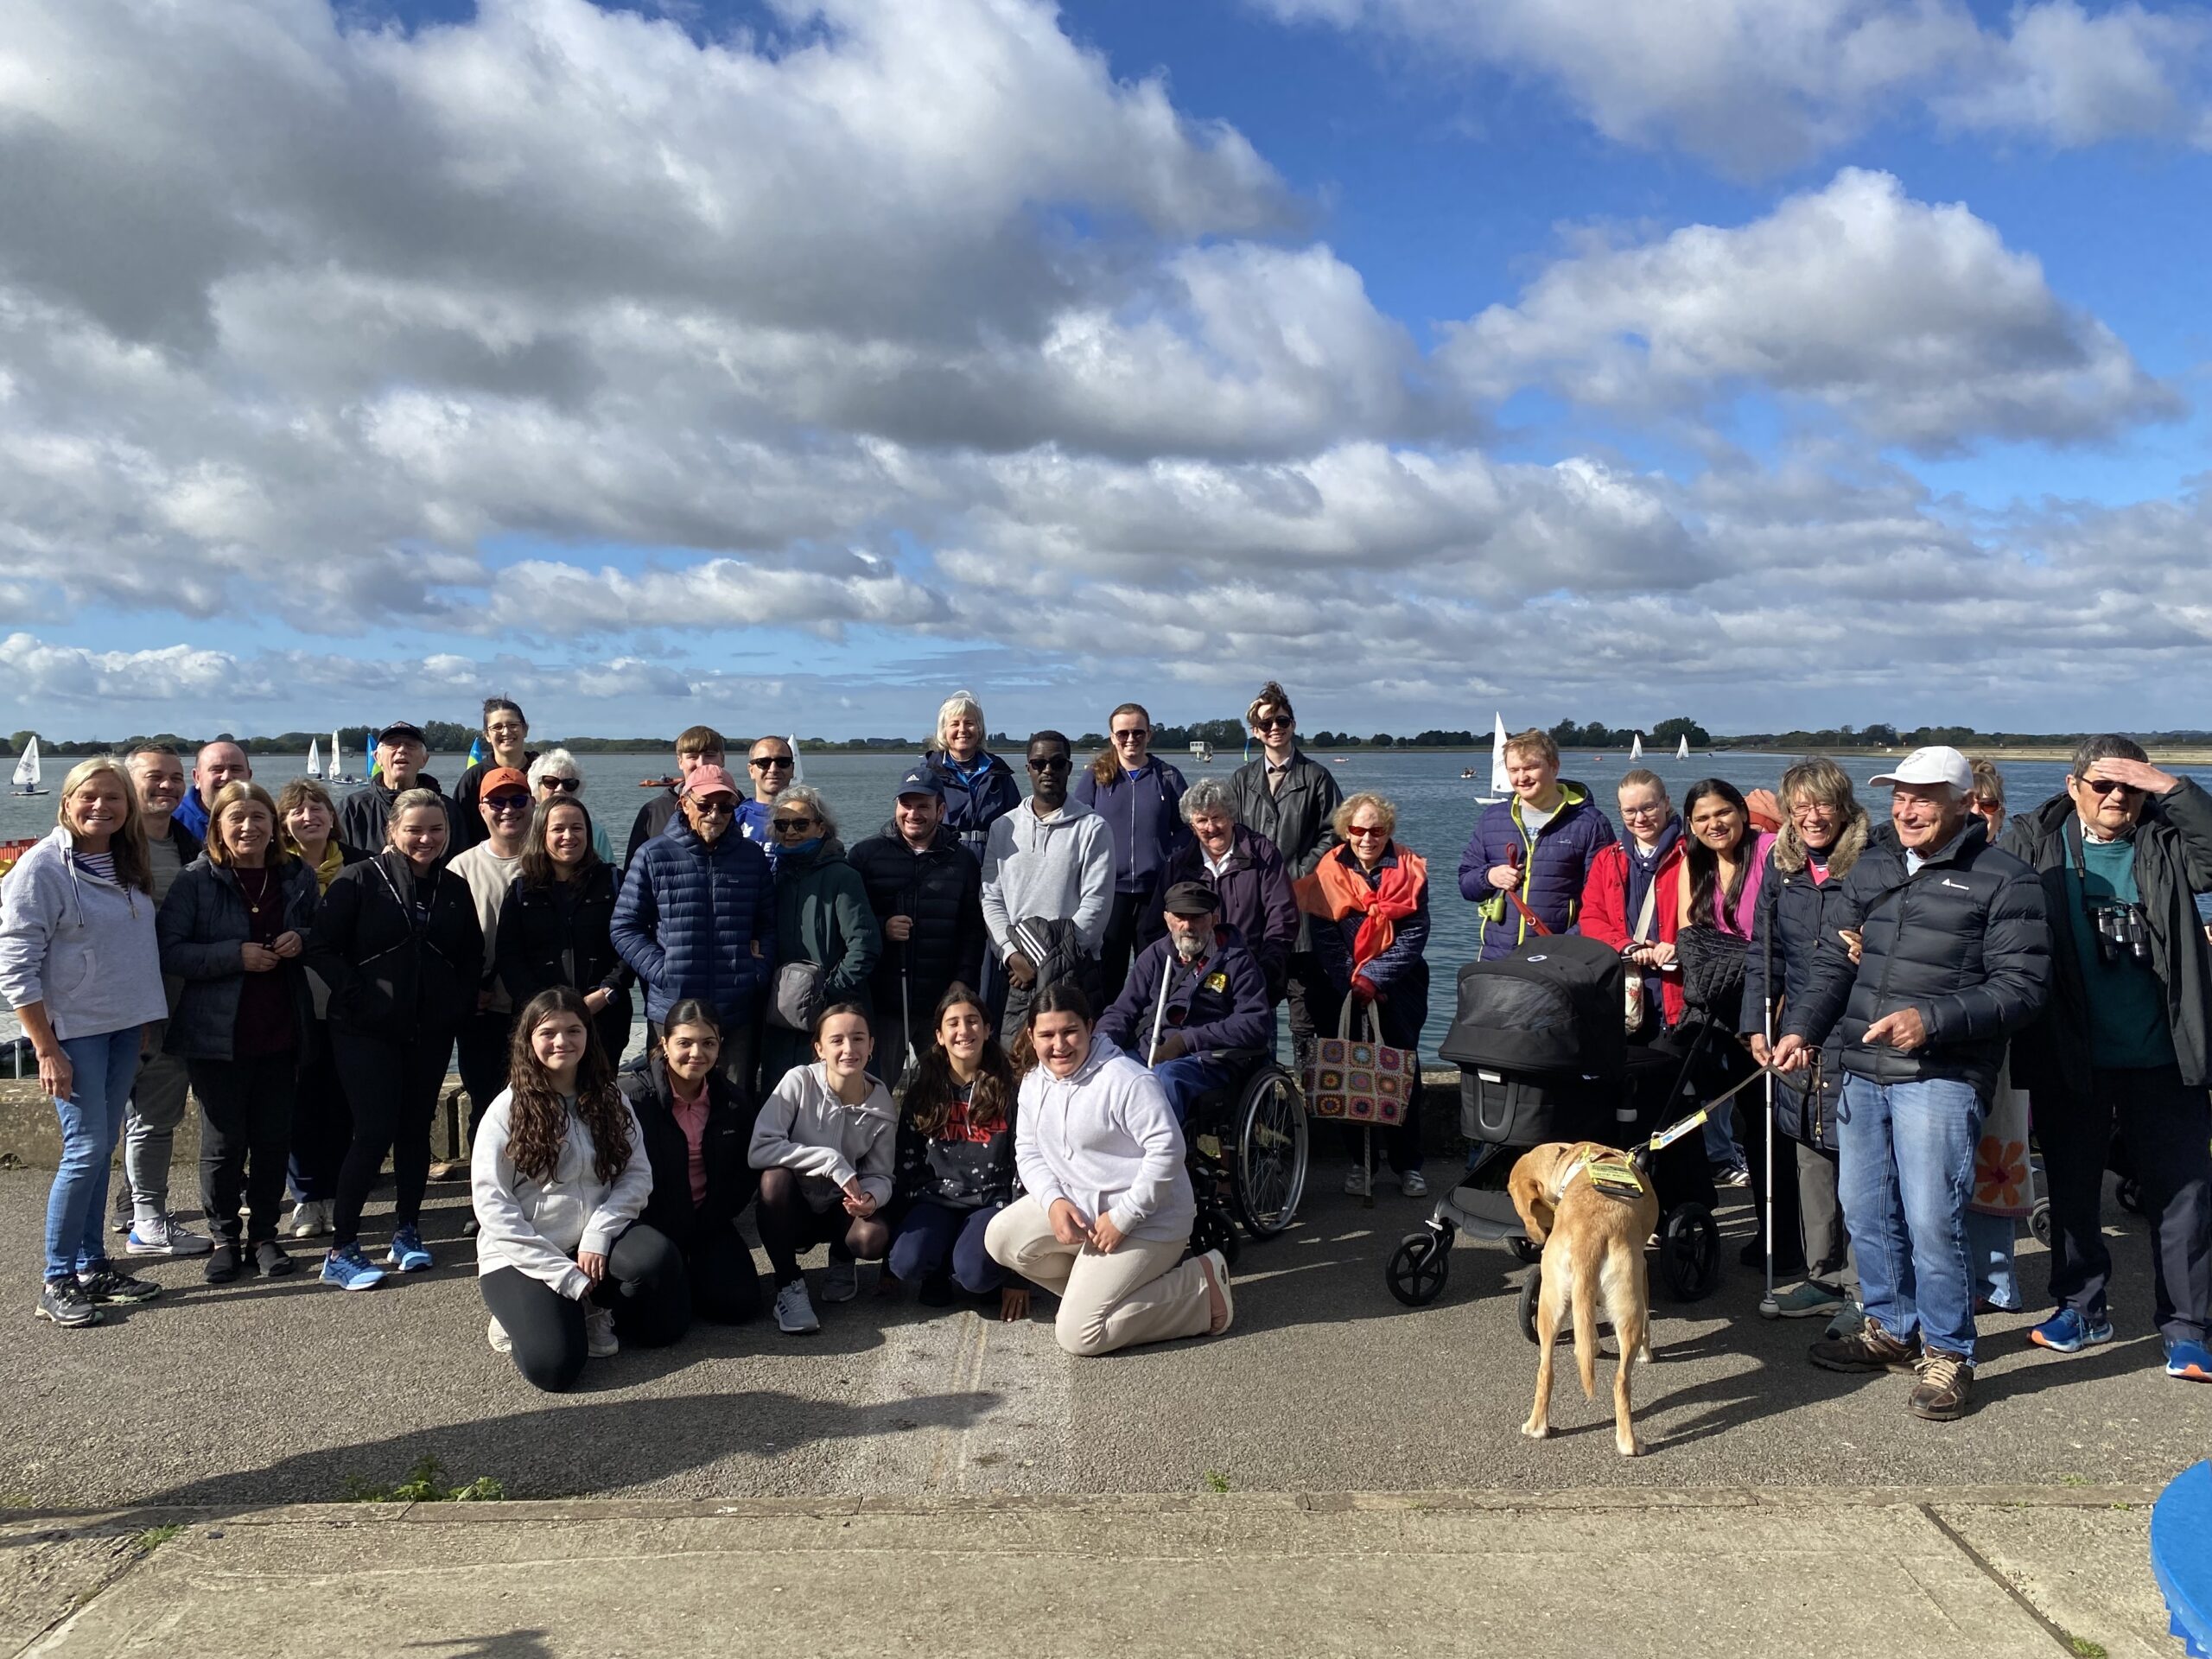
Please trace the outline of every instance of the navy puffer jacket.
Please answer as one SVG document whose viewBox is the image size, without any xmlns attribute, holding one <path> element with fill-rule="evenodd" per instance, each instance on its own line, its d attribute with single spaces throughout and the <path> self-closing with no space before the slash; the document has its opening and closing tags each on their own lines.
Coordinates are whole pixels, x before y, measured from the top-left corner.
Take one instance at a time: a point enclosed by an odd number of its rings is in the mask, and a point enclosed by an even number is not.
<svg viewBox="0 0 2212 1659">
<path fill-rule="evenodd" d="M 620 888 L 610 929 L 615 948 L 646 984 L 646 1019 L 661 1023 L 675 1002 L 692 996 L 703 1000 L 725 1020 L 750 1020 L 772 968 L 776 944 L 775 893 L 769 862 L 760 847 L 730 830 L 709 847 L 679 817 L 641 847 Z"/>
<path fill-rule="evenodd" d="M 1522 873 L 1518 891 L 1522 901 L 1551 933 L 1567 933 L 1579 919 L 1580 899 L 1598 852 L 1618 839 L 1612 825 L 1581 784 L 1561 780 L 1565 798 L 1558 812 L 1532 836 L 1524 826 L 1519 797 L 1490 804 L 1480 817 L 1459 866 L 1459 887 L 1465 898 L 1482 908 L 1480 957 L 1489 961 L 1510 956 L 1531 935 L 1528 921 L 1503 893 L 1491 885 L 1488 872 L 1497 865 L 1515 864 Z"/>
<path fill-rule="evenodd" d="M 944 751 L 930 751 L 921 758 L 938 772 L 944 786 L 945 823 L 979 865 L 985 849 L 990 824 L 1021 803 L 1019 784 L 1007 762 L 986 751 L 979 751 L 976 760 L 963 766 Z"/>
<path fill-rule="evenodd" d="M 1891 840 L 1877 841 L 1855 864 L 1827 913 L 1806 988 L 1786 1012 L 1781 1031 L 1820 1044 L 1834 1030 L 1842 1039 L 1843 1065 L 1852 1074 L 1885 1085 L 1929 1079 L 1964 1080 L 1989 1099 L 2008 1039 L 2043 1009 L 2048 992 L 2052 957 L 2044 891 L 2033 870 L 2021 860 L 1989 844 L 1984 825 L 1977 818 L 1910 874 L 1902 849 Z M 1926 1028 L 1926 1041 L 1910 1052 L 1864 1045 L 1866 1029 L 1883 1016 L 1908 1007 L 1917 1008 Z M 1857 929 L 1863 936 L 1862 957 L 1855 969 L 1834 929 Z"/>
</svg>

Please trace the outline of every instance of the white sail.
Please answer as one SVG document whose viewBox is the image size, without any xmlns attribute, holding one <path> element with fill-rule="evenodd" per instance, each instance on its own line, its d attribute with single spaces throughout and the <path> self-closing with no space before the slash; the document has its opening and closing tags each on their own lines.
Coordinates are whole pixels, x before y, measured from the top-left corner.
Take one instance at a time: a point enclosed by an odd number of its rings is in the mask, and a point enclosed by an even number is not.
<svg viewBox="0 0 2212 1659">
<path fill-rule="evenodd" d="M 35 734 L 29 739 L 27 747 L 16 764 L 13 776 L 13 784 L 19 789 L 31 790 L 38 787 L 41 779 L 38 740 Z"/>
<path fill-rule="evenodd" d="M 793 764 L 791 781 L 794 784 L 804 783 L 802 756 L 796 734 L 791 734 L 786 739 L 792 755 Z"/>
<path fill-rule="evenodd" d="M 1688 760 L 1690 757 L 1690 751 L 1686 734 L 1679 739 L 1675 758 L 1679 760 Z"/>
<path fill-rule="evenodd" d="M 1643 755 L 1640 732 L 1633 736 L 1630 757 L 1631 762 L 1642 760 Z"/>
<path fill-rule="evenodd" d="M 330 756 L 327 775 L 329 781 L 335 782 L 344 781 L 345 773 L 341 757 L 343 752 L 340 747 L 338 730 L 334 728 L 331 734 Z"/>
<path fill-rule="evenodd" d="M 321 758 L 319 739 L 311 738 L 310 746 L 306 763 L 306 774 L 308 778 L 319 779 L 322 777 L 322 766 Z"/>
<path fill-rule="evenodd" d="M 1512 792 L 1512 786 L 1507 770 L 1506 753 L 1507 734 L 1501 712 L 1495 715 L 1490 780 L 1490 791 L 1493 796 L 1501 798 Z"/>
</svg>

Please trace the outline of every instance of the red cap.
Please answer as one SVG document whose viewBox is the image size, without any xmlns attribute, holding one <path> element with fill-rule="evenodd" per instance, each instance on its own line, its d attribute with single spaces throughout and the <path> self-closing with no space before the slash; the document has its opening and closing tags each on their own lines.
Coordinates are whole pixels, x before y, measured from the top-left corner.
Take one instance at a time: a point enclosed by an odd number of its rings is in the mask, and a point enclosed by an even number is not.
<svg viewBox="0 0 2212 1659">
<path fill-rule="evenodd" d="M 695 769 L 688 775 L 682 792 L 699 798 L 715 793 L 726 793 L 737 799 L 743 798 L 732 776 L 725 768 L 716 766 L 703 766 Z"/>
</svg>

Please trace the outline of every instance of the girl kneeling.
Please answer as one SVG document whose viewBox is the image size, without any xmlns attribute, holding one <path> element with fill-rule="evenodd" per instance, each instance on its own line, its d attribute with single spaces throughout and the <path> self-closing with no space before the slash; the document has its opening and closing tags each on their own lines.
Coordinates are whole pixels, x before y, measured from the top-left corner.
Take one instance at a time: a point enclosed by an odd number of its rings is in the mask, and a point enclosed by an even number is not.
<svg viewBox="0 0 2212 1659">
<path fill-rule="evenodd" d="M 1000 1292 L 1001 1319 L 1010 1321 L 1027 1317 L 1029 1295 L 1026 1286 L 1007 1284 L 1007 1271 L 990 1257 L 984 1243 L 988 1224 L 1012 1200 L 1014 1180 L 1013 1069 L 992 1033 L 988 1014 L 976 994 L 956 982 L 938 1005 L 934 1040 L 921 1058 L 906 1096 L 898 1140 L 898 1189 L 903 1206 L 887 1265 L 897 1278 L 918 1284 L 920 1301 L 936 1306 L 950 1302 L 953 1286 L 974 1296 Z"/>
<path fill-rule="evenodd" d="M 1181 1134 L 1162 1089 L 1148 1070 L 1107 1040 L 1094 1040 L 1092 1011 L 1080 989 L 1064 981 L 1047 988 L 1031 1007 L 1027 1032 L 1040 1064 L 1022 1080 L 1017 1113 L 1016 1159 L 1025 1192 L 988 1225 L 986 1246 L 998 1262 L 1061 1297 L 1055 1336 L 1071 1354 L 1092 1357 L 1142 1343 L 1224 1332 L 1234 1316 L 1226 1262 L 1216 1250 L 1184 1260 L 1196 1211 Z"/>
<path fill-rule="evenodd" d="M 880 1260 L 889 1247 L 889 1230 L 881 1212 L 892 1197 L 897 1114 L 885 1085 L 866 1071 L 873 1046 L 867 1014 L 854 1004 L 836 1004 L 817 1016 L 813 1036 L 817 1062 L 789 1069 L 760 1109 L 749 1146 L 749 1161 L 760 1173 L 756 1224 L 777 1282 L 775 1312 L 779 1328 L 789 1335 L 820 1330 L 797 1257 L 818 1243 L 830 1246 L 822 1290 L 825 1301 L 849 1301 L 857 1295 L 857 1259 Z"/>
<path fill-rule="evenodd" d="M 682 1256 L 666 1237 L 637 1221 L 652 1189 L 652 1172 L 636 1118 L 617 1088 L 583 997 L 565 986 L 534 996 L 518 1020 L 511 1049 L 510 1086 L 493 1099 L 473 1142 L 472 1179 L 480 1289 L 492 1317 L 486 1337 L 496 1351 L 510 1352 L 524 1377 L 539 1389 L 557 1393 L 574 1386 L 586 1358 L 616 1353 L 619 1333 L 648 1347 L 671 1344 L 687 1330 L 691 1309 Z"/>
</svg>

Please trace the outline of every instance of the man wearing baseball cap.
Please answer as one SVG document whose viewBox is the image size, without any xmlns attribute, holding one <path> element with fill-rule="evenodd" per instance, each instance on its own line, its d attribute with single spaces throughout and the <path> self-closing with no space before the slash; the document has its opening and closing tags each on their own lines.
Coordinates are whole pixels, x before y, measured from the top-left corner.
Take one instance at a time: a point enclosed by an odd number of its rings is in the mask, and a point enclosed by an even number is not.
<svg viewBox="0 0 2212 1659">
<path fill-rule="evenodd" d="M 1921 748 L 1872 785 L 1891 786 L 1894 836 L 1871 845 L 1844 879 L 1834 912 L 1837 936 L 1821 939 L 1808 992 L 1785 1008 L 1773 1064 L 1783 1073 L 1801 1071 L 1840 1020 L 1846 1079 L 1840 1122 L 1839 1196 L 1859 1270 L 1866 1321 L 1859 1332 L 1813 1344 L 1814 1363 L 1839 1371 L 1916 1370 L 1909 1408 L 1924 1420 L 1952 1421 L 1970 1405 L 1974 1352 L 1974 1277 L 1965 1218 L 1979 1137 L 2008 1038 L 2037 1014 L 2047 995 L 2051 950 L 2042 886 L 2025 862 L 1990 845 L 1985 824 L 1972 810 L 1973 769 L 1954 747 Z"/>
<path fill-rule="evenodd" d="M 609 928 L 615 949 L 646 986 L 646 1018 L 656 1046 L 669 1010 L 683 999 L 698 998 L 714 1009 L 723 1030 L 719 1069 L 734 1091 L 748 1107 L 753 1099 L 752 1069 L 757 1049 L 756 1016 L 774 957 L 776 921 L 773 880 L 766 855 L 757 844 L 732 831 L 741 798 L 731 774 L 719 765 L 701 765 L 689 772 L 679 796 L 679 818 L 639 849 L 623 882 Z"/>
<path fill-rule="evenodd" d="M 847 861 L 861 876 L 886 944 L 872 982 L 872 1016 L 878 1074 L 894 1080 L 904 1067 L 910 1040 L 918 1054 L 928 1048 L 938 1002 L 956 982 L 980 991 L 985 931 L 980 899 L 981 867 L 945 820 L 945 772 L 925 761 L 909 771 L 898 785 L 891 820 L 875 835 L 853 846 Z"/>
<path fill-rule="evenodd" d="M 449 836 L 454 832 L 455 819 L 450 800 L 444 797 L 435 779 L 422 772 L 429 755 L 427 739 L 419 726 L 401 721 L 386 726 L 377 734 L 375 777 L 346 796 L 339 810 L 339 837 L 341 842 L 373 855 L 384 850 L 391 803 L 397 795 L 409 788 L 426 788 L 440 793 L 448 815 Z"/>
<path fill-rule="evenodd" d="M 1167 933 L 1141 951 L 1116 1001 L 1098 1022 L 1096 1033 L 1150 1065 L 1180 1124 L 1198 1094 L 1234 1082 L 1236 1069 L 1211 1057 L 1222 1050 L 1273 1050 L 1274 1028 L 1264 973 L 1234 927 L 1220 922 L 1217 894 L 1202 882 L 1185 881 L 1170 887 L 1163 901 Z"/>
</svg>

